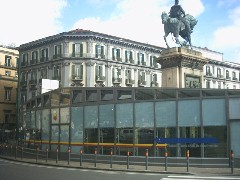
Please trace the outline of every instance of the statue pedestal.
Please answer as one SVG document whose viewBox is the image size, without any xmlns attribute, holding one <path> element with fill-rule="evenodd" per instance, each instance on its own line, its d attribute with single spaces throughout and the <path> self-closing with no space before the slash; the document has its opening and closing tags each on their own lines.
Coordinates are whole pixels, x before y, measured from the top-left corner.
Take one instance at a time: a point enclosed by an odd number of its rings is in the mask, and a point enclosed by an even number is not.
<svg viewBox="0 0 240 180">
<path fill-rule="evenodd" d="M 203 70 L 203 66 L 208 63 L 207 59 L 202 56 L 202 53 L 194 50 L 181 47 L 176 47 L 174 48 L 166 49 L 161 52 L 161 55 L 159 59 L 158 57 L 158 63 L 162 64 L 161 65 L 162 73 L 162 87 L 181 88 L 202 88 L 203 86 L 203 77 L 204 75 Z"/>
</svg>

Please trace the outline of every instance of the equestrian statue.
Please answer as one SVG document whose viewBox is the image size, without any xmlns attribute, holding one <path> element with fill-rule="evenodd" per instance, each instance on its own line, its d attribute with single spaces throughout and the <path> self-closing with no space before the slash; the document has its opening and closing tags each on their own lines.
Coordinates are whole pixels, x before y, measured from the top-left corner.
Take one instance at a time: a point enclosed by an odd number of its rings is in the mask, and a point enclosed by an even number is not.
<svg viewBox="0 0 240 180">
<path fill-rule="evenodd" d="M 162 22 L 164 25 L 164 30 L 165 32 L 164 39 L 166 43 L 168 49 L 169 47 L 169 46 L 166 39 L 170 32 L 171 33 L 172 33 L 175 38 L 175 42 L 181 46 L 187 46 L 189 43 L 189 45 L 192 49 L 191 36 L 191 34 L 195 25 L 197 24 L 197 20 L 192 16 L 188 14 L 185 14 L 185 12 L 179 3 L 179 0 L 175 0 L 175 5 L 174 5 L 171 7 L 169 15 L 165 12 L 162 13 Z M 180 42 L 179 38 L 179 34 L 185 41 L 184 42 Z"/>
</svg>

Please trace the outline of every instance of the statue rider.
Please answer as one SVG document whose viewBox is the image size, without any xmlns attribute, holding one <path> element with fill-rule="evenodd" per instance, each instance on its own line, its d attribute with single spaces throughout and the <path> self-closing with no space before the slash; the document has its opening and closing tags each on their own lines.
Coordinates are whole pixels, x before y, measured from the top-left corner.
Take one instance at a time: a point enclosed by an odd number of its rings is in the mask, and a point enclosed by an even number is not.
<svg viewBox="0 0 240 180">
<path fill-rule="evenodd" d="M 190 27 L 190 23 L 185 19 L 185 12 L 181 6 L 180 4 L 179 6 L 179 0 L 175 0 L 175 5 L 172 6 L 170 10 L 170 15 L 168 15 L 172 18 L 176 18 L 184 23 L 186 30 L 188 33 L 192 33 L 192 31 Z"/>
</svg>

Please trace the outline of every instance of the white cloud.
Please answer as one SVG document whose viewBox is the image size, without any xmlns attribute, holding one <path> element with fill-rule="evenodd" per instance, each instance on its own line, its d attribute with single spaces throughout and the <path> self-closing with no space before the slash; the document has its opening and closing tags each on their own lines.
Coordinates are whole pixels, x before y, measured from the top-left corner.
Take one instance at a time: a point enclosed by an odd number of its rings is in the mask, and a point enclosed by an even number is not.
<svg viewBox="0 0 240 180">
<path fill-rule="evenodd" d="M 72 29 L 80 28 L 109 34 L 137 41 L 165 47 L 165 43 L 163 39 L 164 32 L 163 25 L 161 21 L 161 13 L 164 11 L 169 12 L 170 8 L 174 3 L 174 0 L 123 0 L 118 2 L 115 9 L 113 15 L 106 20 L 103 20 L 99 17 L 94 17 L 82 19 L 75 23 Z M 187 13 L 196 16 L 200 14 L 204 9 L 203 5 L 200 0 L 194 0 L 194 7 L 192 4 L 192 0 L 182 0 L 181 4 Z M 168 41 L 172 38 L 169 36 Z"/>
<path fill-rule="evenodd" d="M 59 19 L 61 16 L 61 10 L 68 5 L 67 4 L 66 0 L 38 0 L 40 1 L 34 0 L 9 0 L 1 2 L 1 9 L 0 13 L 1 19 L 0 40 L 0 44 L 4 44 L 7 45 L 11 43 L 18 45 L 51 35 L 55 34 L 62 31 L 63 29 Z"/>
<path fill-rule="evenodd" d="M 228 52 L 229 56 L 232 58 L 227 60 L 235 61 L 239 61 L 240 49 L 240 38 L 239 34 L 240 30 L 240 6 L 230 11 L 229 12 L 229 24 L 231 25 L 227 26 L 218 28 L 214 33 L 214 38 L 211 44 L 211 46 L 215 48 L 215 49 L 219 49 L 223 52 Z"/>
</svg>

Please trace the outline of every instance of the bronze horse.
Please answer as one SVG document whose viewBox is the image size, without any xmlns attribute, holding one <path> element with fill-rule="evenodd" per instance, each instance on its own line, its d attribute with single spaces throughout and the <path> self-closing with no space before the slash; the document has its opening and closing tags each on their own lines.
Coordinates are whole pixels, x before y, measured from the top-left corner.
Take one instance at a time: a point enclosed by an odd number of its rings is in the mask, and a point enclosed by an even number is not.
<svg viewBox="0 0 240 180">
<path fill-rule="evenodd" d="M 187 32 L 187 31 L 183 22 L 180 20 L 176 18 L 170 18 L 166 12 L 163 12 L 161 18 L 162 16 L 162 22 L 164 25 L 164 30 L 165 32 L 164 39 L 166 43 L 168 49 L 169 47 L 166 38 L 169 34 L 170 33 L 172 33 L 175 38 L 176 43 L 182 46 L 186 46 L 188 42 L 190 46 L 192 49 L 191 36 L 191 32 Z M 190 24 L 190 27 L 192 30 L 197 23 L 197 20 L 192 16 L 188 14 L 184 17 L 186 22 Z M 179 34 L 184 40 L 185 38 L 185 42 L 181 43 L 179 40 Z"/>
</svg>

